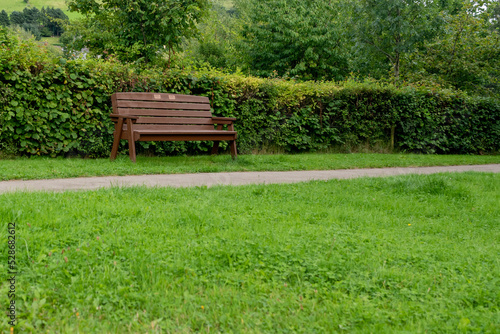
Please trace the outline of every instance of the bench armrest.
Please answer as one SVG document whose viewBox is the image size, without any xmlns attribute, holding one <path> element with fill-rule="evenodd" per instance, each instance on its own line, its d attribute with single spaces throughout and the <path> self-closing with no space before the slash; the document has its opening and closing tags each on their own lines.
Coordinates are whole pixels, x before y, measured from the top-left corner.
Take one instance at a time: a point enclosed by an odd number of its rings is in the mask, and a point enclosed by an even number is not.
<svg viewBox="0 0 500 334">
<path fill-rule="evenodd" d="M 134 122 L 140 117 L 136 116 L 123 114 L 110 114 L 110 117 L 113 122 L 117 122 L 119 118 L 127 119 L 127 118 L 132 120 Z"/>
<path fill-rule="evenodd" d="M 234 121 L 236 121 L 236 118 L 228 117 L 214 117 L 213 115 L 212 120 L 213 122 L 217 124 L 230 124 Z"/>
</svg>

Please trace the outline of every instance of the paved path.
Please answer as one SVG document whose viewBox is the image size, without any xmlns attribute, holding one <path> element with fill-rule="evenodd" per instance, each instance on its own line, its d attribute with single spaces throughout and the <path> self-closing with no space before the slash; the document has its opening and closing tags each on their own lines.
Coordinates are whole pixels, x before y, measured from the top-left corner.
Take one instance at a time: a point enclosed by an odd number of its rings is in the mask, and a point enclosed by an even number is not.
<svg viewBox="0 0 500 334">
<path fill-rule="evenodd" d="M 269 172 L 237 172 L 154 175 L 120 176 L 75 178 L 67 179 L 34 180 L 22 181 L 17 180 L 0 182 L 0 193 L 16 191 L 55 191 L 78 190 L 90 190 L 114 186 L 136 186 L 140 185 L 153 186 L 187 187 L 200 186 L 258 184 L 291 183 L 315 180 L 346 179 L 361 177 L 378 177 L 407 174 L 428 174 L 444 172 L 459 172 L 472 171 L 500 173 L 500 164 L 491 164 L 487 165 L 448 166 L 432 167 L 418 167 L 406 168 L 402 167 L 392 168 L 353 169 L 343 170 L 309 171 Z"/>
</svg>

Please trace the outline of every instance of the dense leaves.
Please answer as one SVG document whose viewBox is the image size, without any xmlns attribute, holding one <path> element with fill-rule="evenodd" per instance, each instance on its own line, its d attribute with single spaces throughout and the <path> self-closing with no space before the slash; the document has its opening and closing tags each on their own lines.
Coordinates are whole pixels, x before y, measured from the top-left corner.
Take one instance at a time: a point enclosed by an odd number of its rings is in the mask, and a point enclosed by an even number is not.
<svg viewBox="0 0 500 334">
<path fill-rule="evenodd" d="M 440 36 L 432 41 L 426 42 L 420 52 L 415 53 L 409 57 L 410 70 L 407 74 L 407 78 L 415 80 L 432 80 L 448 86 L 482 95 L 494 95 L 500 93 L 500 34 L 490 28 L 490 17 L 486 15 L 479 15 L 478 8 L 468 3 L 461 12 L 455 15 L 449 15 L 443 14 L 443 18 L 447 23 L 443 32 Z"/>
<path fill-rule="evenodd" d="M 186 39 L 183 46 L 184 54 L 182 58 L 195 64 L 207 64 L 216 68 L 223 68 L 228 71 L 241 67 L 244 62 L 241 58 L 241 56 L 237 50 L 237 45 L 240 39 L 239 34 L 241 23 L 235 16 L 233 11 L 228 11 L 225 7 L 218 3 L 214 3 L 203 22 L 199 24 L 199 33 L 196 38 Z"/>
<path fill-rule="evenodd" d="M 86 19 L 72 35 L 78 43 L 68 45 L 78 50 L 86 45 L 95 54 L 115 53 L 120 59 L 127 61 L 139 61 L 149 62 L 155 59 L 166 49 L 171 53 L 177 50 L 181 42 L 181 37 L 189 37 L 196 29 L 196 23 L 204 15 L 208 0 L 173 0 L 156 2 L 151 0 L 108 0 L 102 1 L 90 0 L 72 0 L 68 2 L 70 9 L 86 15 Z"/>
<path fill-rule="evenodd" d="M 21 41 L 0 29 L 0 151 L 28 155 L 58 155 L 76 153 L 91 156 L 108 156 L 112 140 L 110 95 L 116 91 L 155 91 L 209 96 L 215 115 L 237 117 L 238 147 L 241 153 L 263 150 L 275 150 L 289 152 L 309 151 L 336 147 L 348 151 L 361 145 L 369 147 L 377 146 L 388 147 L 394 128 L 396 149 L 430 153 L 476 153 L 498 151 L 500 140 L 500 102 L 491 98 L 473 98 L 458 92 L 421 87 L 386 85 L 372 81 L 358 82 L 349 79 L 341 84 L 309 82 L 297 83 L 289 81 L 228 75 L 213 71 L 189 71 L 152 69 L 140 72 L 134 67 L 111 61 L 94 60 L 84 61 L 68 61 L 50 56 L 45 49 L 29 41 Z M 177 142 L 141 143 L 140 151 L 158 154 L 198 153 L 208 151 L 210 143 Z"/>
<path fill-rule="evenodd" d="M 399 78 L 401 60 L 402 56 L 415 50 L 420 44 L 436 35 L 438 28 L 442 23 L 437 15 L 439 7 L 432 1 L 426 1 L 388 0 L 384 1 L 370 0 L 353 1 L 354 6 L 352 19 L 353 33 L 356 43 L 355 49 L 362 54 L 358 60 L 369 64 L 368 71 L 374 66 L 373 60 L 384 59 L 391 65 L 394 77 Z"/>
<path fill-rule="evenodd" d="M 431 153 L 477 153 L 498 151 L 500 140 L 500 102 L 494 98 L 472 97 L 460 92 L 432 86 L 389 84 L 368 80 L 349 79 L 343 82 L 301 82 L 230 75 L 212 70 L 168 70 L 153 67 L 146 69 L 110 60 L 67 60 L 53 56 L 43 47 L 30 40 L 21 40 L 0 26 L 0 150 L 5 153 L 23 154 L 58 155 L 75 153 L 91 156 L 108 156 L 111 144 L 113 128 L 108 116 L 111 111 L 110 96 L 114 91 L 155 91 L 209 96 L 215 115 L 237 117 L 238 147 L 241 153 L 264 150 L 294 152 L 335 148 L 348 151 L 362 146 L 388 148 L 393 138 L 395 149 Z M 141 143 L 139 151 L 157 154 L 178 154 L 207 152 L 211 144 L 198 142 L 152 143 Z"/>
<path fill-rule="evenodd" d="M 243 10 L 248 16 L 248 21 L 243 30 L 244 51 L 248 56 L 251 70 L 256 74 L 268 77 L 273 75 L 293 77 L 298 77 L 304 79 L 340 79 L 348 72 L 346 59 L 341 50 L 340 26 L 338 22 L 338 5 L 330 0 L 267 0 L 247 2 Z"/>
<path fill-rule="evenodd" d="M 59 36 L 63 31 L 63 25 L 68 23 L 68 17 L 60 8 L 44 7 L 40 10 L 35 7 L 25 7 L 22 12 L 15 11 L 11 13 L 10 17 L 4 10 L 0 13 L 0 25 L 3 26 L 15 25 L 21 27 L 33 35 L 38 41 L 42 37 Z"/>
<path fill-rule="evenodd" d="M 10 21 L 9 16 L 5 10 L 2 10 L 0 13 L 0 26 L 4 26 L 5 27 L 10 25 Z"/>
</svg>

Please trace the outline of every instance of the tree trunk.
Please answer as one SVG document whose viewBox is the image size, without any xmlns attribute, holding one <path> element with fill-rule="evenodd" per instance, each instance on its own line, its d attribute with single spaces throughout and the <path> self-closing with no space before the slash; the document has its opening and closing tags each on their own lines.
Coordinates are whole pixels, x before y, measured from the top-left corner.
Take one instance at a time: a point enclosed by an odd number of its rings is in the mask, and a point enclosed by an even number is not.
<svg viewBox="0 0 500 334">
<path fill-rule="evenodd" d="M 394 62 L 394 75 L 396 79 L 396 81 L 399 81 L 400 69 L 400 53 L 398 52 L 396 52 L 396 54 Z"/>
</svg>

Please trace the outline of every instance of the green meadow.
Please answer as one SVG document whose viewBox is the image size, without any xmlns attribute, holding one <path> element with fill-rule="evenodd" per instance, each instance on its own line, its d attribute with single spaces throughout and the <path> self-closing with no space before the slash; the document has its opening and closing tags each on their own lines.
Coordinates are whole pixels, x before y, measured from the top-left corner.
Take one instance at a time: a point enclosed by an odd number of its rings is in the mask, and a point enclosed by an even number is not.
<svg viewBox="0 0 500 334">
<path fill-rule="evenodd" d="M 66 15 L 71 19 L 79 18 L 81 15 L 77 13 L 70 12 L 67 5 L 65 0 L 29 0 L 29 6 L 38 8 L 38 9 L 50 7 L 59 8 L 63 10 Z M 0 0 L 0 11 L 5 10 L 9 15 L 14 11 L 18 11 L 22 12 L 27 5 L 23 0 Z"/>
<path fill-rule="evenodd" d="M 458 333 L 465 332 L 498 333 L 500 329 L 499 289 L 500 283 L 500 205 L 500 175 L 485 173 L 432 174 L 278 185 L 224 186 L 175 189 L 138 187 L 62 193 L 20 192 L 0 195 L 1 249 L 0 274 L 0 303 L 8 305 L 7 262 L 7 224 L 15 224 L 16 289 L 17 333 L 275 333 Z M 7 316 L 1 316 L 0 323 L 4 333 L 10 333 Z"/>
</svg>

